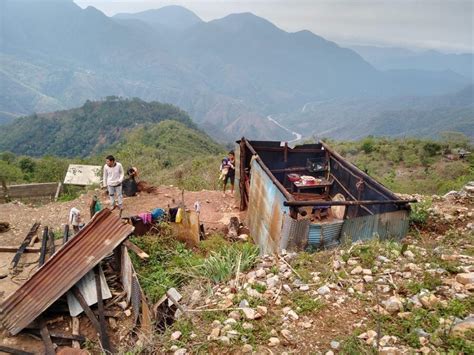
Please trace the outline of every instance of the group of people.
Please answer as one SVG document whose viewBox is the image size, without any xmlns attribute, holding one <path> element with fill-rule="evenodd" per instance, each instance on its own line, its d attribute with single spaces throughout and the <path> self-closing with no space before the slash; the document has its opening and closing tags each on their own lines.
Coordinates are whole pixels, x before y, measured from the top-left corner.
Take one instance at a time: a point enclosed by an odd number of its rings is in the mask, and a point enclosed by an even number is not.
<svg viewBox="0 0 474 355">
<path fill-rule="evenodd" d="M 124 181 L 125 173 L 122 164 L 116 160 L 114 156 L 110 155 L 106 157 L 106 163 L 103 168 L 103 173 L 102 186 L 107 189 L 112 209 L 116 206 L 121 210 L 123 206 L 123 198 L 122 185 Z M 228 183 L 230 183 L 230 194 L 234 195 L 235 163 L 235 155 L 233 151 L 230 151 L 227 157 L 222 160 L 220 168 L 221 173 L 220 178 L 223 184 L 223 196 L 226 196 L 226 188 Z M 138 171 L 135 167 L 131 167 L 126 171 L 129 178 L 135 181 L 138 177 Z"/>
</svg>

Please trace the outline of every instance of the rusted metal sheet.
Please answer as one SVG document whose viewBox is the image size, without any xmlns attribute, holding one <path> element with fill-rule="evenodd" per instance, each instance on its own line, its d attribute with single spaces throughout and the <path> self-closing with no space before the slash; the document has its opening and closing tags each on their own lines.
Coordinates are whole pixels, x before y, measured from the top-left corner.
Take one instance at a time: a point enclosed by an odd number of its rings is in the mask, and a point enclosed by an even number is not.
<svg viewBox="0 0 474 355">
<path fill-rule="evenodd" d="M 291 251 L 300 251 L 304 250 L 307 246 L 308 242 L 308 233 L 310 224 L 310 220 L 308 219 L 297 220 L 292 218 L 288 215 L 284 213 L 283 220 L 283 226 L 281 234 L 280 247 L 281 249 L 285 249 Z"/>
<path fill-rule="evenodd" d="M 340 234 L 344 221 L 340 220 L 335 220 L 337 221 L 318 223 L 312 223 L 309 228 L 308 239 L 308 243 L 310 247 L 317 248 L 324 248 L 328 249 L 336 246 L 339 244 L 339 240 Z"/>
<path fill-rule="evenodd" d="M 251 163 L 251 175 L 249 203 L 247 216 L 250 233 L 256 244 L 260 246 L 261 253 L 268 254 L 278 252 L 280 244 L 280 238 L 282 226 L 283 214 L 289 212 L 289 208 L 284 206 L 283 203 L 286 199 L 279 189 L 268 176 L 261 166 L 259 160 L 253 159 Z"/>
<path fill-rule="evenodd" d="M 0 321 L 7 330 L 13 335 L 18 333 L 35 319 L 73 286 L 88 272 L 119 245 L 134 230 L 131 225 L 123 224 L 117 213 L 113 213 L 108 208 L 97 213 L 94 217 L 74 238 L 70 240 L 57 252 L 28 280 L 17 290 L 6 299 L 0 306 Z"/>
<path fill-rule="evenodd" d="M 409 227 L 409 213 L 406 209 L 400 211 L 390 212 L 354 218 L 345 220 L 341 232 L 341 236 L 344 240 L 348 240 L 354 242 L 360 240 L 368 240 L 378 236 L 381 240 L 388 239 L 392 239 L 400 240 L 406 235 Z"/>
</svg>

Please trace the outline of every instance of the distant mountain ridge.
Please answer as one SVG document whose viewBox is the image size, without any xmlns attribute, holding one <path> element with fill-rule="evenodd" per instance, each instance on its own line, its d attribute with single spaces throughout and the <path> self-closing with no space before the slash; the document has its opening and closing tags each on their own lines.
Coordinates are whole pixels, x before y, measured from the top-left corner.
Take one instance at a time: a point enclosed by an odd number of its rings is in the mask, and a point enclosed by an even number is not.
<svg viewBox="0 0 474 355">
<path fill-rule="evenodd" d="M 244 134 L 256 139 L 288 139 L 288 133 L 265 118 L 267 114 L 297 111 L 306 103 L 321 100 L 356 98 L 363 100 L 408 95 L 439 95 L 458 90 L 469 83 L 468 79 L 451 72 L 407 71 L 379 71 L 352 50 L 340 46 L 308 31 L 289 33 L 280 29 L 268 21 L 249 13 L 234 14 L 206 23 L 187 9 L 176 6 L 134 14 L 123 14 L 110 18 L 91 6 L 83 10 L 71 0 L 57 1 L 8 0 L 4 2 L 3 30 L 0 34 L 0 85 L 4 88 L 0 94 L 0 123 L 25 114 L 63 109 L 80 105 L 88 99 L 97 99 L 112 95 L 140 98 L 147 101 L 169 102 L 186 110 L 197 123 L 221 141 L 229 141 Z"/>
</svg>

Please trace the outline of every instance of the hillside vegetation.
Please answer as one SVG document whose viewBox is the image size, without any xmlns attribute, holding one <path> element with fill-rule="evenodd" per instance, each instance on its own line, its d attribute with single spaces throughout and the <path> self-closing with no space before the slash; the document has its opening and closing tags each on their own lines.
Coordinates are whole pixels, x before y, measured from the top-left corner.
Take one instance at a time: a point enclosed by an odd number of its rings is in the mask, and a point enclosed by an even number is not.
<svg viewBox="0 0 474 355">
<path fill-rule="evenodd" d="M 423 139 L 409 138 L 398 139 L 394 138 L 380 138 L 368 137 L 355 142 L 329 142 L 340 154 L 392 190 L 399 193 L 436 194 L 443 194 L 451 190 L 459 190 L 466 182 L 474 180 L 474 154 L 470 154 L 463 160 L 452 160 L 447 158 L 451 153 L 455 153 L 459 147 L 472 151 L 474 150 L 466 136 L 455 132 L 446 132 L 441 139 L 436 141 Z"/>
<path fill-rule="evenodd" d="M 81 107 L 69 110 L 45 114 L 36 114 L 16 119 L 10 124 L 3 126 L 0 132 L 0 151 L 10 151 L 14 153 L 35 156 L 52 155 L 66 157 L 85 157 L 99 152 L 121 139 L 125 133 L 138 125 L 150 123 L 158 123 L 165 120 L 174 120 L 182 123 L 188 128 L 197 128 L 186 113 L 173 105 L 156 102 L 146 102 L 136 98 L 132 99 L 124 99 L 116 97 L 109 97 L 102 101 L 88 101 Z"/>
</svg>

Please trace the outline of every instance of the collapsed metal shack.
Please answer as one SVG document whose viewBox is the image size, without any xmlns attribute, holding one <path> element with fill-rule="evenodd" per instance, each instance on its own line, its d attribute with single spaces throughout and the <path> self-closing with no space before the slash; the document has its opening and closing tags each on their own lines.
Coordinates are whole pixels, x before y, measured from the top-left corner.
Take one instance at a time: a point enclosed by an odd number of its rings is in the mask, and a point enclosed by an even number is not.
<svg viewBox="0 0 474 355">
<path fill-rule="evenodd" d="M 240 210 L 247 210 L 247 220 L 252 238 L 261 248 L 261 253 L 274 253 L 282 249 L 301 250 L 308 248 L 327 248 L 335 246 L 344 241 L 366 240 L 377 236 L 381 239 L 393 238 L 402 239 L 408 231 L 409 203 L 415 200 L 402 200 L 388 189 L 346 160 L 324 143 L 306 144 L 290 148 L 287 143 L 276 141 L 252 141 L 242 138 L 237 144 L 235 151 L 236 159 L 236 198 L 240 199 Z"/>
</svg>

